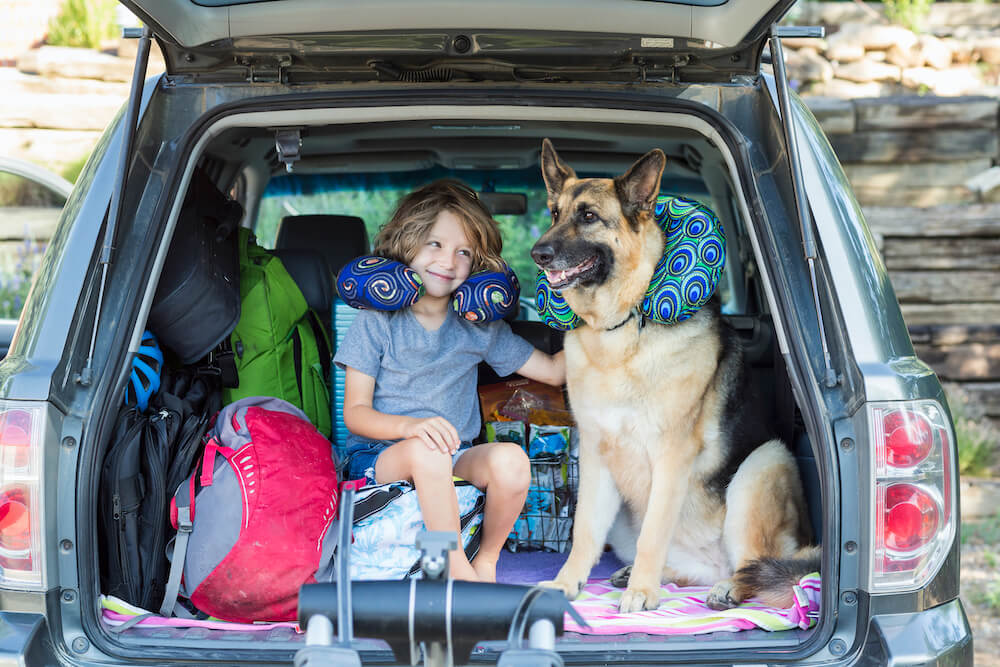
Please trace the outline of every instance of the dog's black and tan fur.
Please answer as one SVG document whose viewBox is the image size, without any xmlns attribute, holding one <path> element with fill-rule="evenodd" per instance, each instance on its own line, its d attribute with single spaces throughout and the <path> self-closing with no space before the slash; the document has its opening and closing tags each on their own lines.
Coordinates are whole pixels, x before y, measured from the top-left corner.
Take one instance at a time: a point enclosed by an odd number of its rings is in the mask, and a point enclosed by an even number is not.
<svg viewBox="0 0 1000 667">
<path fill-rule="evenodd" d="M 759 433 L 744 401 L 747 381 L 739 338 L 722 319 L 715 299 L 686 321 L 668 326 L 644 320 L 636 311 L 664 249 L 664 237 L 652 214 L 666 157 L 657 149 L 643 156 L 623 175 L 614 179 L 578 179 L 545 139 L 542 150 L 542 166 L 553 224 L 532 248 L 532 256 L 584 324 L 566 334 L 567 386 L 580 437 L 580 482 L 571 554 L 554 581 L 545 583 L 575 597 L 608 540 L 630 565 L 614 578 L 627 587 L 619 606 L 624 613 L 657 607 L 661 581 L 712 586 L 708 604 L 717 609 L 731 607 L 754 595 L 773 605 L 789 606 L 793 579 L 818 567 L 818 548 L 807 547 L 809 530 L 803 492 L 794 459 L 784 444 Z"/>
</svg>

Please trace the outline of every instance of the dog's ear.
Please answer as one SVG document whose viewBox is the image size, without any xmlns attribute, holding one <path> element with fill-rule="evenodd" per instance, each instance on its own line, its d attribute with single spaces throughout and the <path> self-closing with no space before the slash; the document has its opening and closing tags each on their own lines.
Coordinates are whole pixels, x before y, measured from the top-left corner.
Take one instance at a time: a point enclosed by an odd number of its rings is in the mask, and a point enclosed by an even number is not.
<svg viewBox="0 0 1000 667">
<path fill-rule="evenodd" d="M 560 160 L 552 144 L 548 138 L 544 138 L 542 143 L 541 158 L 542 173 L 550 199 L 557 198 L 566 180 L 576 177 L 575 171 Z"/>
<path fill-rule="evenodd" d="M 620 199 L 628 215 L 632 211 L 649 209 L 653 206 L 659 192 L 661 176 L 665 167 L 666 157 L 661 149 L 653 149 L 635 162 L 625 174 L 615 179 L 615 184 Z"/>
</svg>

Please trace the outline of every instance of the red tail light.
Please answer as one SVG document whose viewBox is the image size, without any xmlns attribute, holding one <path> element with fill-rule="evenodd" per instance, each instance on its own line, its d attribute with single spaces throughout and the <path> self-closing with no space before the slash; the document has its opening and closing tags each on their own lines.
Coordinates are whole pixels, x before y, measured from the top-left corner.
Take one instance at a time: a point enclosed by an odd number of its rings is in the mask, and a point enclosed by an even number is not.
<svg viewBox="0 0 1000 667">
<path fill-rule="evenodd" d="M 871 577 L 872 589 L 879 592 L 911 590 L 922 585 L 937 571 L 947 554 L 955 535 L 955 519 L 952 514 L 955 485 L 952 462 L 955 453 L 953 432 L 945 411 L 933 400 L 894 403 L 869 403 L 869 425 L 872 436 L 873 506 L 873 538 L 874 556 Z"/>
<path fill-rule="evenodd" d="M 888 465 L 899 468 L 914 466 L 926 459 L 933 447 L 933 434 L 930 424 L 926 418 L 919 413 L 907 410 L 896 410 L 886 414 L 883 421 L 885 435 L 886 453 Z"/>
<path fill-rule="evenodd" d="M 885 540 L 887 549 L 902 556 L 910 556 L 927 546 L 935 536 L 940 525 L 941 511 L 938 505 L 925 489 L 913 484 L 899 483 L 888 487 L 885 494 Z"/>
<path fill-rule="evenodd" d="M 41 457 L 44 409 L 40 407 L 14 407 L 0 403 L 0 587 L 36 590 L 44 588 L 41 519 L 44 513 L 41 472 Z"/>
</svg>

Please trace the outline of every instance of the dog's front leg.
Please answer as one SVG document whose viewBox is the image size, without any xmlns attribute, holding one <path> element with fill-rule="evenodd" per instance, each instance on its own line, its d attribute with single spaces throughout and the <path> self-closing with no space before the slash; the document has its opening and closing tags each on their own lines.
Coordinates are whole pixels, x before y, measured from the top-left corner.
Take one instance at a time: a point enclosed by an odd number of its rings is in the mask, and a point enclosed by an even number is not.
<svg viewBox="0 0 1000 667">
<path fill-rule="evenodd" d="M 573 528 L 573 543 L 567 560 L 553 581 L 541 581 L 540 585 L 560 589 L 570 600 L 576 597 L 602 552 L 608 532 L 621 504 L 621 498 L 610 473 L 601 461 L 596 444 L 589 447 L 585 446 L 581 432 L 581 456 L 579 464 L 580 479 Z"/>
<path fill-rule="evenodd" d="M 623 613 L 656 609 L 659 603 L 662 578 L 670 543 L 688 490 L 689 464 L 671 459 L 666 456 L 661 456 L 653 462 L 652 479 L 657 481 L 651 484 L 647 507 L 642 519 L 637 545 L 636 557 L 629 576 L 628 585 L 620 600 L 619 611 Z"/>
</svg>

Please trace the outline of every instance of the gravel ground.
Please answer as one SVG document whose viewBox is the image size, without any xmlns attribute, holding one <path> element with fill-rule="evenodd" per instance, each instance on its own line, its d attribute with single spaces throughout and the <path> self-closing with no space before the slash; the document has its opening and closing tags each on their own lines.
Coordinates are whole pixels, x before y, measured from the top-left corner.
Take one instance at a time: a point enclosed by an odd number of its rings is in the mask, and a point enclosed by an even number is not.
<svg viewBox="0 0 1000 667">
<path fill-rule="evenodd" d="M 961 556 L 961 597 L 973 632 L 975 663 L 976 667 L 1000 667 L 1000 516 L 975 523 L 970 522 L 963 524 L 963 542 Z"/>
</svg>

